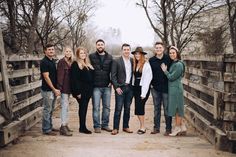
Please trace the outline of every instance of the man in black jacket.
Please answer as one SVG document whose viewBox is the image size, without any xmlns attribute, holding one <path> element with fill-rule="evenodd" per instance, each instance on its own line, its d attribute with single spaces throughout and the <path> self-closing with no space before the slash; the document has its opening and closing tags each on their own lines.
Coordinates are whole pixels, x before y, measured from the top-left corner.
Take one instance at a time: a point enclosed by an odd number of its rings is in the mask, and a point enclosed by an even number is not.
<svg viewBox="0 0 236 157">
<path fill-rule="evenodd" d="M 168 108 L 168 80 L 161 68 L 161 64 L 164 63 L 169 69 L 171 62 L 171 61 L 168 55 L 164 53 L 164 44 L 161 42 L 156 42 L 155 45 L 155 56 L 151 57 L 149 60 L 152 70 L 153 74 L 153 78 L 151 84 L 152 86 L 151 91 L 153 99 L 154 107 L 154 128 L 151 134 L 155 134 L 160 132 L 161 109 L 161 104 L 163 104 L 164 113 L 166 126 L 166 132 L 163 134 L 167 136 L 171 133 L 172 125 L 172 117 L 168 116 L 168 112 L 167 114 Z"/>
<path fill-rule="evenodd" d="M 112 68 L 111 77 L 112 75 L 112 81 L 115 91 L 115 107 L 114 118 L 112 135 L 114 135 L 118 134 L 121 112 L 124 105 L 123 126 L 123 131 L 128 132 L 126 133 L 130 133 L 134 132 L 129 129 L 130 110 L 130 106 L 132 102 L 133 94 L 131 82 L 132 82 L 132 62 L 133 62 L 131 58 L 130 57 L 130 51 L 131 49 L 129 44 L 123 44 L 122 47 L 122 56 L 117 59 L 113 61 Z"/>
<path fill-rule="evenodd" d="M 110 105 L 111 93 L 111 81 L 110 77 L 112 61 L 112 56 L 105 51 L 105 42 L 101 39 L 100 39 L 96 41 L 96 47 L 97 51 L 93 53 L 89 56 L 91 63 L 94 68 L 94 86 L 92 99 L 93 109 L 93 121 L 94 125 L 95 133 L 101 133 L 101 129 L 109 132 L 113 131 L 109 128 Z M 100 123 L 100 99 L 102 99 L 102 107 L 103 105 L 102 112 L 102 123 Z"/>
</svg>

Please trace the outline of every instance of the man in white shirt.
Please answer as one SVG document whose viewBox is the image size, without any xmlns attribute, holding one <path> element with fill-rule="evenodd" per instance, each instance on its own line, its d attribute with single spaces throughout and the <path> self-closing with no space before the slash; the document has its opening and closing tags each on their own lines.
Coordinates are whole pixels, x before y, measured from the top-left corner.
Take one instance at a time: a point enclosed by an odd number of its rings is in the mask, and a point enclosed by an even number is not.
<svg viewBox="0 0 236 157">
<path fill-rule="evenodd" d="M 132 102 L 133 94 L 133 92 L 131 87 L 133 68 L 132 69 L 133 62 L 131 57 L 130 59 L 130 56 L 131 48 L 129 44 L 123 44 L 121 48 L 122 50 L 122 56 L 115 60 L 113 60 L 111 72 L 111 79 L 113 86 L 115 90 L 115 108 L 113 126 L 113 130 L 111 134 L 114 135 L 118 134 L 119 130 L 119 126 L 122 109 L 124 105 L 123 125 L 123 131 L 129 133 L 133 133 L 133 131 L 131 131 L 129 127 L 130 111 L 130 106 Z"/>
</svg>

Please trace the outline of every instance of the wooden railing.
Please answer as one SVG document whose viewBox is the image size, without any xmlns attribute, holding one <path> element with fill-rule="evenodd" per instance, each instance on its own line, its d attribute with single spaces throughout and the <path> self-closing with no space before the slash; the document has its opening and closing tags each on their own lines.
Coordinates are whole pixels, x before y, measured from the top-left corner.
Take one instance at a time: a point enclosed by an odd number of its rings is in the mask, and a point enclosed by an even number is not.
<svg viewBox="0 0 236 157">
<path fill-rule="evenodd" d="M 222 149 L 226 149 L 231 151 L 235 151 L 235 147 L 236 135 L 236 54 L 208 55 L 198 54 L 190 55 L 182 55 L 182 59 L 183 59 L 186 65 L 186 69 L 185 78 L 183 79 L 184 89 L 185 89 L 184 93 L 186 108 L 186 118 L 200 131 L 208 138 L 211 143 L 215 144 L 216 148 Z"/>
<path fill-rule="evenodd" d="M 15 55 L 6 55 L 5 52 L 2 37 L 1 30 L 0 33 L 0 55 L 1 60 L 0 83 L 0 147 L 7 144 L 15 139 L 39 121 L 40 121 L 42 116 L 41 98 L 40 89 L 41 83 L 40 76 L 39 63 L 42 57 L 27 54 Z"/>
</svg>

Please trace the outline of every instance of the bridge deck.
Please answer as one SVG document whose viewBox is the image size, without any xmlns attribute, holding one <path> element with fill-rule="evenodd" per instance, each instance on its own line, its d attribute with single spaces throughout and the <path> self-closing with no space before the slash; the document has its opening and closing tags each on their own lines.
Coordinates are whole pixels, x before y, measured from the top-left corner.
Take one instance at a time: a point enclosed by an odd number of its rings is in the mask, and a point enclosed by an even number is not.
<svg viewBox="0 0 236 157">
<path fill-rule="evenodd" d="M 146 106 L 146 116 L 145 120 L 147 129 L 147 133 L 143 135 L 139 135 L 136 133 L 139 124 L 136 116 L 133 113 L 134 105 L 132 104 L 131 118 L 130 123 L 130 128 L 135 131 L 133 134 L 128 134 L 121 131 L 118 135 L 114 136 L 109 133 L 104 131 L 100 134 L 85 135 L 78 132 L 78 126 L 77 103 L 72 97 L 70 107 L 70 127 L 74 130 L 72 138 L 58 135 L 54 137 L 42 135 L 41 130 L 41 123 L 38 124 L 25 133 L 25 135 L 19 138 L 16 145 L 11 144 L 4 148 L 0 149 L 0 157 L 32 157 L 30 156 L 38 157 L 76 157 L 80 156 L 103 157 L 110 156 L 114 157 L 123 156 L 136 156 L 155 157 L 159 156 L 166 157 L 172 156 L 177 157 L 181 157 L 185 156 L 192 157 L 202 156 L 219 157 L 232 157 L 236 155 L 229 153 L 215 150 L 213 145 L 212 145 L 203 137 L 196 132 L 195 129 L 188 125 L 188 134 L 184 137 L 163 137 L 164 129 L 163 116 L 162 119 L 162 126 L 160 134 L 152 135 L 150 133 L 153 126 L 153 109 L 152 100 L 150 96 Z M 88 128 L 92 130 L 92 110 L 91 103 L 90 101 L 88 112 L 87 119 Z M 58 108 L 54 114 L 53 121 L 55 127 L 60 127 L 60 111 Z M 111 114 L 110 118 L 111 120 L 110 125 L 112 128 L 112 124 L 114 112 L 114 96 L 112 96 Z"/>
</svg>

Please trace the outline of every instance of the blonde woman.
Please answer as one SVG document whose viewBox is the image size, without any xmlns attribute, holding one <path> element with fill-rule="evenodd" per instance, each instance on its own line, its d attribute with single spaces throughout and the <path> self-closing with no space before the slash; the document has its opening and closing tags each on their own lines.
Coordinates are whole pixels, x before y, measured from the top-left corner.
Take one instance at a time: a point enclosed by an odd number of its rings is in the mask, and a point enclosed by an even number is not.
<svg viewBox="0 0 236 157">
<path fill-rule="evenodd" d="M 63 58 L 59 60 L 57 67 L 57 86 L 58 88 L 61 92 L 61 101 L 60 99 L 61 107 L 61 121 L 60 134 L 66 136 L 72 136 L 72 130 L 69 129 L 68 124 L 68 112 L 69 100 L 69 96 L 71 92 L 70 85 L 70 76 L 72 60 L 72 52 L 71 48 L 67 47 L 64 50 L 64 56 Z"/>
<path fill-rule="evenodd" d="M 145 56 L 147 53 L 143 51 L 142 47 L 138 47 L 131 53 L 134 55 L 133 64 L 133 71 L 134 75 L 133 80 L 132 86 L 133 84 L 133 89 L 135 101 L 135 116 L 136 114 L 138 118 L 140 123 L 140 128 L 137 133 L 139 134 L 143 134 L 146 133 L 146 129 L 144 123 L 145 108 L 145 104 L 150 94 L 150 84 L 153 76 L 152 75 L 152 70 L 150 65 L 148 61 L 146 61 Z"/>
<path fill-rule="evenodd" d="M 75 61 L 72 63 L 71 70 L 71 84 L 72 94 L 79 104 L 79 112 L 78 110 L 80 125 L 79 132 L 82 133 L 89 134 L 93 133 L 91 131 L 87 129 L 86 124 L 86 119 L 88 104 L 90 98 L 91 98 L 93 91 L 93 81 L 94 83 L 93 74 L 94 69 L 93 67 L 90 63 L 88 56 L 87 50 L 83 47 L 79 47 L 76 51 Z"/>
</svg>

